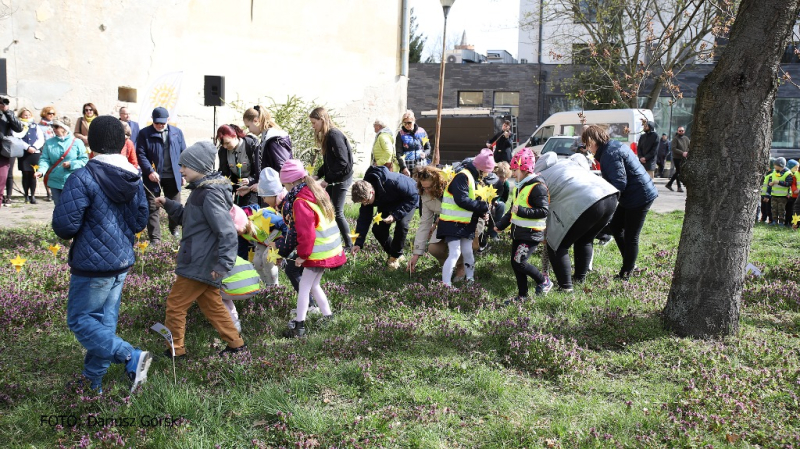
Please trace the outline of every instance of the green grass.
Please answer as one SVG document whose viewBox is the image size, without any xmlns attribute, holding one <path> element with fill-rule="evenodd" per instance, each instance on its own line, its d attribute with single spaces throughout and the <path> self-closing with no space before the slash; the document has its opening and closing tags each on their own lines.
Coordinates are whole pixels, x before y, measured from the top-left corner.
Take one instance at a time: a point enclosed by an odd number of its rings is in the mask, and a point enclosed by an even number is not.
<svg viewBox="0 0 800 449">
<path fill-rule="evenodd" d="M 450 290 L 434 284 L 441 271 L 432 258 L 422 258 L 419 273 L 385 272 L 385 260 L 372 239 L 354 262 L 325 274 L 324 284 L 338 317 L 332 325 L 320 330 L 311 316 L 308 337 L 294 342 L 278 338 L 296 301 L 286 279 L 255 299 L 237 302 L 250 354 L 221 358 L 214 355 L 225 346 L 195 306 L 187 321 L 187 359 L 177 361 L 177 385 L 168 358 L 156 357 L 144 388 L 130 397 L 121 365 L 112 366 L 104 382 L 105 395 L 97 397 L 77 387 L 84 352 L 64 323 L 68 280 L 63 250 L 56 260 L 46 247 L 57 240 L 46 228 L 0 231 L 0 256 L 7 261 L 18 253 L 29 260 L 19 277 L 8 264 L 0 269 L 0 317 L 4 330 L 0 361 L 0 439 L 4 447 L 80 447 L 82 439 L 89 447 L 408 447 L 418 448 L 483 447 L 800 447 L 800 285 L 799 234 L 760 225 L 755 228 L 751 259 L 766 275 L 746 281 L 740 334 L 723 340 L 679 339 L 662 329 L 660 317 L 669 289 L 683 215 L 676 213 L 650 214 L 644 228 L 638 265 L 648 270 L 626 284 L 612 279 L 622 261 L 614 243 L 595 250 L 594 271 L 574 294 L 555 293 L 503 308 L 503 301 L 516 295 L 514 277 L 507 260 L 510 242 L 505 239 L 477 258 L 476 285 Z M 164 302 L 172 281 L 172 247 L 150 249 L 131 271 L 125 286 L 118 333 L 126 340 L 158 354 L 164 342 L 148 327 L 164 320 Z M 41 422 L 41 416 L 66 415 L 84 425 L 57 427 Z M 93 417 L 133 419 L 133 425 L 97 425 Z"/>
</svg>

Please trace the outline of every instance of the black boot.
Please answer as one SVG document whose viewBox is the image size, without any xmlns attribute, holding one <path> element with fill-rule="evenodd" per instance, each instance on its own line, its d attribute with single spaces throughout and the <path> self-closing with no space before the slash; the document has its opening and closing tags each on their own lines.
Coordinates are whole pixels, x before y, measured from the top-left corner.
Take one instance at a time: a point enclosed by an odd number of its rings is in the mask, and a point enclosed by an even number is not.
<svg viewBox="0 0 800 449">
<path fill-rule="evenodd" d="M 289 328 L 285 330 L 281 335 L 285 338 L 300 338 L 306 335 L 305 321 L 299 321 L 293 320 L 289 322 Z"/>
</svg>

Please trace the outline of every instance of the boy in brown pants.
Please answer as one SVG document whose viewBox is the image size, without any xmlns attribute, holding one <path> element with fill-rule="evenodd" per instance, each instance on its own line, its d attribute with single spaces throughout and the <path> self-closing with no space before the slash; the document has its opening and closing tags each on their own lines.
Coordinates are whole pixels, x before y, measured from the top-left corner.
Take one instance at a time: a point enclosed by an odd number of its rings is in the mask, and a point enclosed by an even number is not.
<svg viewBox="0 0 800 449">
<path fill-rule="evenodd" d="M 175 271 L 177 276 L 167 300 L 165 326 L 172 332 L 176 358 L 186 354 L 184 342 L 187 311 L 195 301 L 222 339 L 227 342 L 227 346 L 220 354 L 241 352 L 246 348 L 243 341 L 222 301 L 220 291 L 221 281 L 234 266 L 237 250 L 237 233 L 229 213 L 232 203 L 231 182 L 213 169 L 217 152 L 212 143 L 203 141 L 194 144 L 182 152 L 180 158 L 180 172 L 188 183 L 186 187 L 192 191 L 184 207 L 180 202 L 161 197 L 156 199 L 157 206 L 163 206 L 171 218 L 182 226 L 183 232 Z M 172 358 L 172 351 L 168 348 L 164 355 Z"/>
</svg>

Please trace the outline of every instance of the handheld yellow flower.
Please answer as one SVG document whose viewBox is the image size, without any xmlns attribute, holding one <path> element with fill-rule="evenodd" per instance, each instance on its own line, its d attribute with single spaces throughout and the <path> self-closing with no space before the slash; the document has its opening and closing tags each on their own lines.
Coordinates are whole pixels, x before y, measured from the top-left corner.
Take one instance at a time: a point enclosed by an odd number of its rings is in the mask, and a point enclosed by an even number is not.
<svg viewBox="0 0 800 449">
<path fill-rule="evenodd" d="M 149 241 L 143 241 L 138 243 L 137 242 L 137 247 L 138 247 L 141 253 L 142 253 L 145 251 L 149 244 Z"/>
<path fill-rule="evenodd" d="M 448 181 L 452 180 L 455 175 L 455 173 L 452 166 L 451 165 L 447 165 L 443 167 L 442 171 L 445 175 Z"/>
<path fill-rule="evenodd" d="M 799 222 L 800 224 L 800 215 L 796 214 L 794 214 L 792 218 L 792 224 L 794 225 L 798 225 Z"/>
<path fill-rule="evenodd" d="M 18 254 L 15 259 L 10 259 L 10 262 L 17 272 L 18 273 L 20 272 L 25 263 L 27 259 L 22 259 Z"/>
<path fill-rule="evenodd" d="M 33 170 L 34 172 L 38 171 L 39 165 L 32 165 Z"/>
<path fill-rule="evenodd" d="M 271 226 L 272 226 L 271 221 L 271 217 L 266 217 L 263 215 L 263 211 L 259 211 L 250 217 L 250 218 L 254 225 L 258 228 L 268 232 Z"/>
<path fill-rule="evenodd" d="M 272 247 L 270 247 L 267 254 L 266 261 L 273 264 L 277 263 L 278 257 L 279 257 L 279 253 L 277 249 Z"/>
<path fill-rule="evenodd" d="M 248 261 L 252 263 L 254 259 L 255 255 L 253 248 L 250 248 L 248 252 Z"/>
<path fill-rule="evenodd" d="M 360 235 L 359 233 L 353 233 L 349 235 L 351 236 L 350 237 L 352 242 L 354 245 L 357 239 Z"/>
<path fill-rule="evenodd" d="M 497 189 L 492 186 L 483 185 L 475 190 L 475 196 L 482 198 L 485 202 L 490 202 L 497 197 Z"/>
<path fill-rule="evenodd" d="M 382 222 L 383 220 L 382 215 L 383 214 L 379 213 L 373 218 L 373 224 L 378 224 Z"/>
<path fill-rule="evenodd" d="M 241 163 L 237 163 L 236 166 L 236 167 L 240 169 L 242 168 L 242 164 Z"/>
<path fill-rule="evenodd" d="M 313 173 L 314 167 L 313 165 L 308 165 L 304 167 L 307 173 L 308 172 L 309 174 Z"/>
<path fill-rule="evenodd" d="M 137 241 L 139 240 L 143 232 L 144 231 L 141 231 L 135 234 L 135 236 Z"/>
<path fill-rule="evenodd" d="M 47 248 L 53 253 L 54 257 L 56 257 L 58 252 L 59 251 L 61 247 L 60 245 L 56 243 L 55 245 L 52 245 Z"/>
</svg>

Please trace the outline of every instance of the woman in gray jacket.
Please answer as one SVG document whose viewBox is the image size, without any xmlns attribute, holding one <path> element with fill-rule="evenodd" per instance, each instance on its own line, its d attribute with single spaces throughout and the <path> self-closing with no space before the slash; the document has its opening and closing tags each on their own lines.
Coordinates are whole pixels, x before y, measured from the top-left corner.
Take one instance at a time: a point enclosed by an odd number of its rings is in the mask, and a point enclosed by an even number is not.
<svg viewBox="0 0 800 449">
<path fill-rule="evenodd" d="M 547 217 L 546 228 L 546 239 L 549 258 L 561 291 L 572 291 L 573 280 L 577 283 L 584 282 L 593 254 L 593 239 L 609 222 L 616 208 L 618 191 L 609 183 L 589 170 L 588 160 L 581 154 L 576 154 L 568 159 L 559 161 L 555 153 L 544 153 L 536 163 L 535 170 L 544 181 L 548 188 L 550 197 L 550 211 Z M 571 276 L 569 250 L 574 245 L 575 267 L 575 274 Z"/>
</svg>

